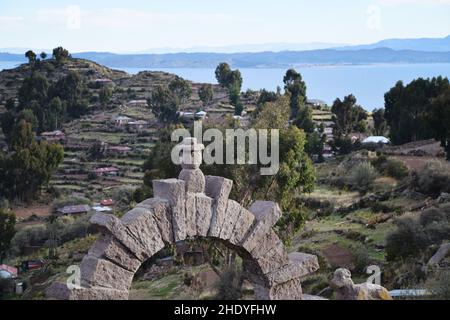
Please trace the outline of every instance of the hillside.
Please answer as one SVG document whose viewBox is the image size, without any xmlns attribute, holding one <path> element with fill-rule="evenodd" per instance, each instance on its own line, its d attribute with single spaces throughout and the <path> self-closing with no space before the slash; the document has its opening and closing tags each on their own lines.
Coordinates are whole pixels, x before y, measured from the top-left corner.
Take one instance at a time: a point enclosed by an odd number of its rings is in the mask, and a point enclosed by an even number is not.
<svg viewBox="0 0 450 320">
<path fill-rule="evenodd" d="M 158 132 L 163 126 L 156 118 L 145 101 L 150 98 L 155 88 L 160 85 L 166 85 L 175 78 L 175 75 L 162 72 L 144 72 L 134 75 L 108 68 L 88 60 L 80 59 L 71 59 L 60 66 L 55 66 L 52 61 L 44 61 L 38 71 L 46 76 L 52 84 L 72 71 L 79 73 L 87 89 L 83 96 L 89 100 L 88 114 L 63 124 L 65 157 L 63 163 L 50 182 L 50 187 L 63 194 L 80 193 L 98 202 L 103 199 L 113 197 L 119 189 L 136 188 L 142 184 L 144 174 L 142 166 L 150 151 L 158 139 Z M 210 121 L 220 121 L 227 114 L 234 115 L 234 108 L 230 106 L 227 91 L 218 86 L 214 86 L 214 95 L 210 104 L 204 109 L 197 92 L 202 84 L 190 83 L 193 92 L 191 98 L 180 107 L 183 112 L 196 112 L 200 109 L 208 111 Z M 5 111 L 4 105 L 9 98 L 16 97 L 24 78 L 30 75 L 30 69 L 27 63 L 16 68 L 0 72 L 0 113 Z M 128 117 L 134 121 L 144 121 L 144 128 L 132 128 L 114 125 L 114 117 Z M 111 87 L 113 93 L 106 107 L 99 102 L 99 93 L 105 85 Z M 118 168 L 118 174 L 93 177 L 94 172 L 98 169 L 111 167 Z M 99 159 L 90 159 L 89 152 L 96 144 L 101 144 L 105 154 Z M 247 109 L 254 109 L 255 99 L 251 97 L 242 97 Z M 0 134 L 0 145 L 3 145 L 3 134 Z"/>
</svg>

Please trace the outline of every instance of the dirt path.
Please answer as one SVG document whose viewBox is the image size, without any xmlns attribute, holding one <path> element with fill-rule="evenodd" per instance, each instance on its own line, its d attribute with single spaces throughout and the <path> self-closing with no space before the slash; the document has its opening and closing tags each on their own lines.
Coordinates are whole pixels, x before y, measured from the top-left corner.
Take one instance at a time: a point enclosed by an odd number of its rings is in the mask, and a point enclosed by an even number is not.
<svg viewBox="0 0 450 320">
<path fill-rule="evenodd" d="M 51 215 L 51 207 L 49 206 L 30 206 L 32 207 L 24 208 L 17 208 L 12 210 L 15 214 L 17 218 L 28 218 L 34 215 L 38 216 L 39 217 L 47 217 Z"/>
</svg>

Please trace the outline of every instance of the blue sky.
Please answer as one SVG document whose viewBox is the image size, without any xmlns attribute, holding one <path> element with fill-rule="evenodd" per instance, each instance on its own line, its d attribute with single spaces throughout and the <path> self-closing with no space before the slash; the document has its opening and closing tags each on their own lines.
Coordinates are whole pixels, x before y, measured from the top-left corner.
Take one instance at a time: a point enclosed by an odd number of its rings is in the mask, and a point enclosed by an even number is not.
<svg viewBox="0 0 450 320">
<path fill-rule="evenodd" d="M 58 0 L 23 1 L 15 0 L 1 0 L 0 5 L 0 48 L 18 47 L 41 48 L 51 48 L 62 45 L 72 51 L 94 51 L 137 52 L 155 48 L 170 48 L 211 47 L 245 44 L 278 43 L 301 43 L 318 42 L 352 44 L 369 43 L 388 38 L 442 37 L 450 34 L 450 0 L 243 0 L 121 0 L 82 0 L 76 1 Z"/>
</svg>

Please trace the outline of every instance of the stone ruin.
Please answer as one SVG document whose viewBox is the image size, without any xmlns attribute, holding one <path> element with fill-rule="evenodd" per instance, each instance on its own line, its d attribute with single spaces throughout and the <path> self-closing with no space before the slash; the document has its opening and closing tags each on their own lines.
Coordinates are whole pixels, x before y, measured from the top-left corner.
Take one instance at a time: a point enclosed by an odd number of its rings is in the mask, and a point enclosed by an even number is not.
<svg viewBox="0 0 450 320">
<path fill-rule="evenodd" d="M 203 146 L 198 144 L 195 138 L 186 138 L 182 145 L 182 170 L 178 179 L 158 180 L 153 182 L 154 197 L 139 204 L 121 219 L 109 214 L 95 214 L 91 219 L 92 225 L 98 229 L 101 235 L 81 262 L 81 286 L 70 290 L 65 283 L 52 283 L 47 292 L 47 296 L 54 299 L 69 300 L 125 300 L 129 298 L 129 292 L 134 276 L 141 264 L 168 245 L 191 239 L 206 238 L 220 241 L 239 255 L 243 259 L 244 275 L 254 286 L 256 300 L 299 300 L 303 299 L 301 279 L 319 268 L 316 256 L 296 252 L 289 255 L 273 228 L 282 215 L 279 205 L 273 202 L 257 201 L 248 210 L 229 198 L 233 182 L 222 177 L 209 176 L 205 177 L 200 168 Z"/>
</svg>

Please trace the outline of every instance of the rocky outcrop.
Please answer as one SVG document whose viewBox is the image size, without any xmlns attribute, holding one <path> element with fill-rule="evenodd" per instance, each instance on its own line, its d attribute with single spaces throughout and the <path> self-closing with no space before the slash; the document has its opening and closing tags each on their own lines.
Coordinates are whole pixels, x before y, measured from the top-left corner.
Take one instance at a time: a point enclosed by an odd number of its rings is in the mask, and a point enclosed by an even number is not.
<svg viewBox="0 0 450 320">
<path fill-rule="evenodd" d="M 330 284 L 331 288 L 335 290 L 337 300 L 393 300 L 388 291 L 388 290 L 381 286 L 369 283 L 357 284 L 355 285 L 351 277 L 351 272 L 346 269 L 339 269 L 335 271 L 334 276 Z"/>
<path fill-rule="evenodd" d="M 242 257 L 247 278 L 254 283 L 256 298 L 261 300 L 292 299 L 302 299 L 301 279 L 319 268 L 317 257 L 300 253 L 288 254 L 282 242 L 272 229 L 282 215 L 279 205 L 272 202 L 257 201 L 248 210 L 229 198 L 233 181 L 219 177 L 204 177 L 200 169 L 202 147 L 198 146 L 195 139 L 185 139 L 183 146 L 184 154 L 190 154 L 192 158 L 183 157 L 183 170 L 178 179 L 154 181 L 154 197 L 139 204 L 121 219 L 111 215 L 97 214 L 92 217 L 91 222 L 102 234 L 81 263 L 81 288 L 70 290 L 64 284 L 53 284 L 48 293 L 51 297 L 59 299 L 126 299 L 135 273 L 143 262 L 168 245 L 189 239 L 204 238 L 216 239 L 237 252 Z"/>
</svg>

